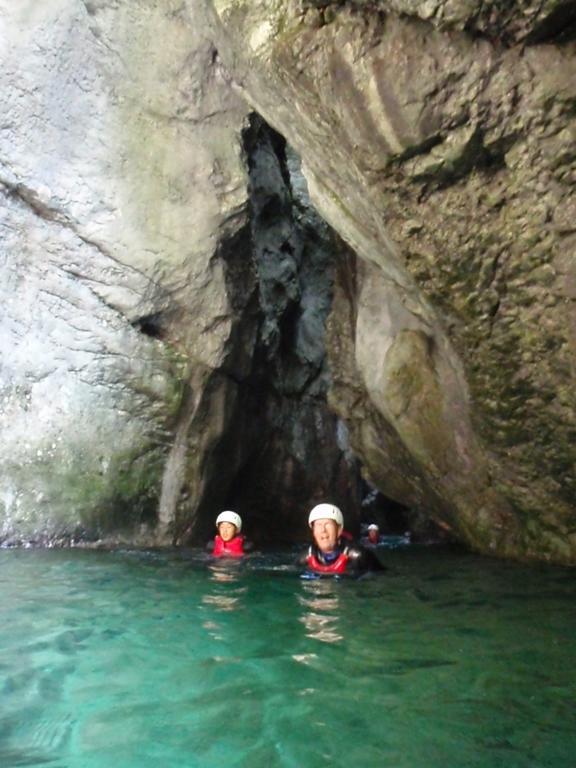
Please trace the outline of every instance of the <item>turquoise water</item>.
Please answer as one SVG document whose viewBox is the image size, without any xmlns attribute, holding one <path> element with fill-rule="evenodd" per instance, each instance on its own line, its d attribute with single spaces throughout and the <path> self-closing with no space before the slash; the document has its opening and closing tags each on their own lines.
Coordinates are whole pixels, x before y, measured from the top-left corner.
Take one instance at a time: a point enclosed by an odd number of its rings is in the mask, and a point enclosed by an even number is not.
<svg viewBox="0 0 576 768">
<path fill-rule="evenodd" d="M 575 581 L 572 571 L 541 567 L 532 569 L 439 550 L 411 548 L 385 553 L 391 570 L 371 580 L 303 582 L 288 564 L 289 556 L 255 557 L 248 563 L 211 567 L 202 555 L 186 553 L 54 551 L 0 551 L 0 767 L 43 766 L 50 768 L 203 768 L 230 766 L 305 768 L 336 766 L 371 768 L 568 767 L 576 762 Z"/>
</svg>

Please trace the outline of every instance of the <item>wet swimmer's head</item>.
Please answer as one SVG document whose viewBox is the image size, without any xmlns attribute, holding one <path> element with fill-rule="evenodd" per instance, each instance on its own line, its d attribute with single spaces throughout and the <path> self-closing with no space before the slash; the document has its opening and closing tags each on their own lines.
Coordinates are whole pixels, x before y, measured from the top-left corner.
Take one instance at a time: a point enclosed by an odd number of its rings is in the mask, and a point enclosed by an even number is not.
<svg viewBox="0 0 576 768">
<path fill-rule="evenodd" d="M 218 533 L 224 542 L 230 541 L 242 530 L 242 521 L 240 515 L 232 511 L 227 510 L 220 513 L 216 520 L 216 526 L 218 530 Z"/>
<path fill-rule="evenodd" d="M 338 541 L 343 529 L 344 522 L 342 513 L 340 509 L 334 505 L 329 503 L 322 503 L 315 506 L 309 514 L 308 522 L 311 529 L 313 538 L 316 545 L 321 552 L 332 552 L 337 548 Z"/>
<path fill-rule="evenodd" d="M 379 529 L 378 525 L 374 524 L 370 524 L 367 529 L 368 538 L 371 543 L 378 543 L 379 539 Z"/>
</svg>

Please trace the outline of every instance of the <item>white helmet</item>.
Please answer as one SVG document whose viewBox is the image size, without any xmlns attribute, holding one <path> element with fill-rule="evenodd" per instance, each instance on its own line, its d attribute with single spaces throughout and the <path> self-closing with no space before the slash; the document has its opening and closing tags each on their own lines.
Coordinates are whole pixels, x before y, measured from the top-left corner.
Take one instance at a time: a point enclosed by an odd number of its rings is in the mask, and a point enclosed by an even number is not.
<svg viewBox="0 0 576 768">
<path fill-rule="evenodd" d="M 379 531 L 379 527 L 378 525 L 373 523 L 373 524 L 368 525 L 367 531 L 374 530 Z"/>
<path fill-rule="evenodd" d="M 341 510 L 333 504 L 327 503 L 322 503 L 315 506 L 310 512 L 308 520 L 309 526 L 311 527 L 314 521 L 321 519 L 330 519 L 335 521 L 339 527 L 343 527 L 344 523 L 343 516 Z"/>
<path fill-rule="evenodd" d="M 218 516 L 216 520 L 216 526 L 217 528 L 221 522 L 227 522 L 233 524 L 236 528 L 239 533 L 242 527 L 242 521 L 240 515 L 232 511 L 222 511 Z"/>
</svg>

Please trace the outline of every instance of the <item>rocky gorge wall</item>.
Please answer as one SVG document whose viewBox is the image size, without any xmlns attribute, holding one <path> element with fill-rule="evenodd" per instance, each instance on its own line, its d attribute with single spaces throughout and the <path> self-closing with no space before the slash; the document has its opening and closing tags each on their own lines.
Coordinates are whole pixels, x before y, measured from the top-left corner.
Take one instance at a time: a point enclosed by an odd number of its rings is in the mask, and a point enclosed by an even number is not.
<svg viewBox="0 0 576 768">
<path fill-rule="evenodd" d="M 576 319 L 574 310 L 576 50 L 574 2 L 529 3 L 439 2 L 253 2 L 213 0 L 217 44 L 236 90 L 290 141 L 302 158 L 313 201 L 322 215 L 352 247 L 361 261 L 343 264 L 332 313 L 329 351 L 334 381 L 329 400 L 350 428 L 353 448 L 373 482 L 385 493 L 417 509 L 422 507 L 476 549 L 501 555 L 573 562 L 576 555 L 574 362 Z"/>
<path fill-rule="evenodd" d="M 226 290 L 225 265 L 213 232 L 219 227 L 224 242 L 239 230 L 245 198 L 245 174 L 236 138 L 246 110 L 213 76 L 210 66 L 212 47 L 200 28 L 194 30 L 183 17 L 179 3 L 52 2 L 1 3 L 3 105 L 0 138 L 0 189 L 2 196 L 2 345 L 0 445 L 1 529 L 6 541 L 94 537 L 102 530 L 126 529 L 130 538 L 147 537 L 159 518 L 162 529 L 171 522 L 181 485 L 175 479 L 182 470 L 179 435 L 198 414 L 208 383 L 221 400 L 234 397 L 229 379 L 216 383 L 212 372 L 230 358 L 228 347 L 237 323 Z M 235 367 L 246 365 L 236 354 Z"/>
<path fill-rule="evenodd" d="M 242 512 L 255 504 L 265 528 L 271 527 L 269 508 L 283 521 L 302 499 L 325 493 L 335 479 L 343 502 L 354 496 L 354 481 L 336 433 L 336 417 L 327 411 L 322 319 L 328 313 L 332 279 L 326 234 L 306 218 L 304 199 L 295 214 L 285 158 L 270 148 L 270 139 L 249 128 L 248 108 L 222 78 L 202 1 L 192 4 L 190 15 L 181 2 L 82 0 L 13 3 L 2 0 L 0 7 L 3 101 L 0 136 L 1 258 L 0 481 L 0 542 L 48 544 L 107 540 L 144 544 L 199 541 L 212 532 L 215 513 L 224 505 L 239 504 Z M 320 274 L 302 292 L 300 270 Z M 254 493 L 241 481 L 245 472 L 253 478 Z M 325 249 L 318 267 L 310 266 L 315 253 Z M 320 247 L 306 245 L 305 228 Z M 267 208 L 276 212 L 274 222 L 261 213 Z"/>
<path fill-rule="evenodd" d="M 0 135 L 0 259 L 2 264 L 0 338 L 0 540 L 6 543 L 101 539 L 139 543 L 200 543 L 210 534 L 216 510 L 236 506 L 264 541 L 305 536 L 304 507 L 326 496 L 343 505 L 352 520 L 359 510 L 358 466 L 375 487 L 481 552 L 573 563 L 576 558 L 574 367 L 575 351 L 575 142 L 576 86 L 573 2 L 525 3 L 438 1 L 187 0 L 51 0 L 45 3 L 0 1 L 3 106 Z"/>
</svg>

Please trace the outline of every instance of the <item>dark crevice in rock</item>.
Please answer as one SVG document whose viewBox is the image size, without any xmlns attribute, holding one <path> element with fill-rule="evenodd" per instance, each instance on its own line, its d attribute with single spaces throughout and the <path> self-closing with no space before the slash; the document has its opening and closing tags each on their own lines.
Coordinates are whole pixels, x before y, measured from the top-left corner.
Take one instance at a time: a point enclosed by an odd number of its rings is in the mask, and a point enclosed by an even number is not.
<svg viewBox="0 0 576 768">
<path fill-rule="evenodd" d="M 438 134 L 428 138 L 420 143 L 411 145 L 395 157 L 394 156 L 393 164 L 398 164 L 417 156 L 426 154 L 436 146 L 443 142 L 443 138 Z"/>
<path fill-rule="evenodd" d="M 568 0 L 566 3 L 554 9 L 546 19 L 535 27 L 535 29 L 527 35 L 525 42 L 530 45 L 545 43 L 565 44 L 576 40 L 576 6 L 572 0 Z"/>
<path fill-rule="evenodd" d="M 350 522 L 359 508 L 358 465 L 345 454 L 338 440 L 338 420 L 326 403 L 329 375 L 324 344 L 324 328 L 331 305 L 333 277 L 338 250 L 338 238 L 313 210 L 299 166 L 299 161 L 285 141 L 255 114 L 243 138 L 250 177 L 251 225 L 234 241 L 220 247 L 218 257 L 224 261 L 230 302 L 243 317 L 230 338 L 229 357 L 220 372 L 235 383 L 235 405 L 229 413 L 226 434 L 207 458 L 202 475 L 209 479 L 197 508 L 194 522 L 180 538 L 180 542 L 212 535 L 215 509 L 230 507 L 244 516 L 250 536 L 261 544 L 286 543 L 307 535 L 305 510 L 316 501 L 328 498 L 350 510 Z"/>
<path fill-rule="evenodd" d="M 478 129 L 468 131 L 469 135 L 461 145 L 456 147 L 450 145 L 451 135 L 442 142 L 435 141 L 430 147 L 431 152 L 428 156 L 423 151 L 411 154 L 413 159 L 406 167 L 407 174 L 417 181 L 425 182 L 427 190 L 435 189 L 444 190 L 460 181 L 475 170 L 490 175 L 506 169 L 506 155 L 517 139 L 517 135 L 508 135 L 489 145 L 485 144 L 482 130 Z"/>
<path fill-rule="evenodd" d="M 131 325 L 146 336 L 156 339 L 161 340 L 165 337 L 165 330 L 163 326 L 163 314 L 158 312 L 144 316 L 132 321 Z"/>
<path fill-rule="evenodd" d="M 33 212 L 37 216 L 48 221 L 56 221 L 64 225 L 68 224 L 65 216 L 57 209 L 51 207 L 41 200 L 37 192 L 23 184 L 19 183 L 12 183 L 4 179 L 0 179 L 0 186 L 4 187 L 8 196 L 21 202 Z"/>
<path fill-rule="evenodd" d="M 296 337 L 299 320 L 301 316 L 299 305 L 292 303 L 288 303 L 285 311 L 279 321 L 278 326 L 280 341 L 278 349 L 281 359 L 285 360 L 291 356 L 296 344 Z"/>
<path fill-rule="evenodd" d="M 329 375 L 324 344 L 324 328 L 332 300 L 332 284 L 337 252 L 337 237 L 315 212 L 308 198 L 298 159 L 280 136 L 255 116 L 245 138 L 250 169 L 253 243 L 262 316 L 253 376 L 254 407 L 265 414 L 262 437 L 233 492 L 262 517 L 260 525 L 266 540 L 277 536 L 287 541 L 294 537 L 294 529 L 305 532 L 303 512 L 312 500 L 326 497 L 349 506 L 354 497 L 356 467 L 347 465 L 337 441 L 337 418 L 329 412 L 326 401 Z M 275 533 L 270 526 L 269 511 L 271 504 L 275 510 Z"/>
</svg>

